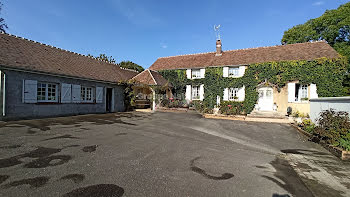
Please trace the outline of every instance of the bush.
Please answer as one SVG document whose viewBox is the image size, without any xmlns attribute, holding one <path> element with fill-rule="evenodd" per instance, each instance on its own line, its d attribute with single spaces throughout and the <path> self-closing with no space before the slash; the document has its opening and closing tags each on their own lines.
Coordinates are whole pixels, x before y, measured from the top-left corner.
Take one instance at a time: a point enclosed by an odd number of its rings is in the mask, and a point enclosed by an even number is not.
<svg viewBox="0 0 350 197">
<path fill-rule="evenodd" d="M 329 144 L 331 144 L 335 146 L 339 146 L 346 149 L 349 148 L 350 140 L 350 123 L 349 114 L 346 112 L 341 111 L 337 112 L 332 109 L 331 109 L 320 113 L 320 118 L 317 120 L 319 125 L 315 128 L 314 132 L 314 136 L 318 138 L 320 140 L 324 141 Z"/>
<path fill-rule="evenodd" d="M 220 110 L 222 114 L 229 115 L 235 115 L 244 114 L 243 102 L 226 101 L 220 104 Z"/>
</svg>

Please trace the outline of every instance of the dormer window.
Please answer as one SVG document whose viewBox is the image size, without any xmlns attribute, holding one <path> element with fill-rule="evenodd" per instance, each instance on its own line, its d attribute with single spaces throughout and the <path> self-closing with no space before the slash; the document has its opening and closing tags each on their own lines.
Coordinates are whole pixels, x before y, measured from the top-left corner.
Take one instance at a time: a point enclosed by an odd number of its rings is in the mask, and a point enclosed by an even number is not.
<svg viewBox="0 0 350 197">
<path fill-rule="evenodd" d="M 192 72 L 192 79 L 195 79 L 200 78 L 200 69 L 193 69 Z"/>
<path fill-rule="evenodd" d="M 239 67 L 230 67 L 228 70 L 228 76 L 231 77 L 238 77 L 239 75 Z"/>
</svg>

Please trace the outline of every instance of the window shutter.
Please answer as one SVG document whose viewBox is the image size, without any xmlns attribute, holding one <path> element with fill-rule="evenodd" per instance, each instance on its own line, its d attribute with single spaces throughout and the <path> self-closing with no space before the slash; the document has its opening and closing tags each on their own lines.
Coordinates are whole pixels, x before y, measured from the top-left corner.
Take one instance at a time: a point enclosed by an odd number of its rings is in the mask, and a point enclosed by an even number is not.
<svg viewBox="0 0 350 197">
<path fill-rule="evenodd" d="M 103 103 L 103 87 L 96 87 L 96 103 Z"/>
<path fill-rule="evenodd" d="M 71 103 L 72 99 L 72 86 L 73 85 L 69 84 L 62 83 L 61 86 L 61 103 Z"/>
<path fill-rule="evenodd" d="M 78 85 L 73 84 L 72 87 L 72 99 L 73 103 L 80 103 L 81 101 L 81 87 L 82 86 Z"/>
<path fill-rule="evenodd" d="M 204 85 L 202 85 L 204 84 L 200 85 L 199 96 L 201 101 L 203 101 L 204 97 Z"/>
<path fill-rule="evenodd" d="M 205 69 L 200 69 L 200 74 L 201 78 L 205 78 Z"/>
<path fill-rule="evenodd" d="M 238 100 L 240 101 L 244 101 L 245 99 L 245 86 L 241 87 L 243 88 L 239 88 L 238 93 Z"/>
<path fill-rule="evenodd" d="M 317 89 L 316 84 L 310 84 L 310 99 L 314 98 L 318 98 Z"/>
<path fill-rule="evenodd" d="M 229 90 L 230 89 L 226 88 L 225 87 L 223 95 L 223 99 L 224 101 L 228 101 L 229 91 Z"/>
<path fill-rule="evenodd" d="M 191 85 L 186 85 L 186 100 L 190 101 L 191 99 Z"/>
<path fill-rule="evenodd" d="M 223 77 L 228 77 L 229 67 L 223 67 Z"/>
<path fill-rule="evenodd" d="M 24 103 L 37 103 L 37 81 L 35 80 L 24 80 L 23 83 L 23 99 L 22 99 Z"/>
<path fill-rule="evenodd" d="M 191 69 L 187 69 L 186 71 L 187 79 L 191 79 L 192 78 L 191 75 Z"/>
<path fill-rule="evenodd" d="M 288 83 L 288 102 L 295 102 L 295 83 Z"/>
<path fill-rule="evenodd" d="M 246 66 L 239 66 L 239 77 L 243 77 L 245 72 Z"/>
</svg>

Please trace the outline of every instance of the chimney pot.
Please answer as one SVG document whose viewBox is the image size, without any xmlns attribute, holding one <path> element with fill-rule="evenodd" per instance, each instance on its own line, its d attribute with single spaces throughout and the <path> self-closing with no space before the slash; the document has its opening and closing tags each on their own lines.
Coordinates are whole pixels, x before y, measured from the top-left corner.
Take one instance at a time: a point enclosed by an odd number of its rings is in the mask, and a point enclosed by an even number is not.
<svg viewBox="0 0 350 197">
<path fill-rule="evenodd" d="M 222 44 L 220 39 L 219 38 L 216 42 L 216 56 L 221 56 L 222 54 Z"/>
</svg>

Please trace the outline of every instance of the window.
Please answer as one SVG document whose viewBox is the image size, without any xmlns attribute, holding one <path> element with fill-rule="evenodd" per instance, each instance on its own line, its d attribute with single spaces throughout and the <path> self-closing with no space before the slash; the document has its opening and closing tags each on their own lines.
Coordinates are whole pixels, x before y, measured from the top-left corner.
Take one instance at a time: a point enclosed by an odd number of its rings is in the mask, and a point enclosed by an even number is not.
<svg viewBox="0 0 350 197">
<path fill-rule="evenodd" d="M 300 86 L 301 92 L 301 99 L 309 98 L 308 97 L 308 86 L 306 85 L 302 85 Z"/>
<path fill-rule="evenodd" d="M 37 85 L 37 101 L 40 102 L 57 102 L 58 100 L 58 93 L 57 84 L 50 83 L 38 82 Z"/>
<path fill-rule="evenodd" d="M 200 78 L 200 69 L 193 69 L 192 72 L 192 79 Z"/>
<path fill-rule="evenodd" d="M 84 102 L 92 102 L 93 100 L 93 88 L 91 87 L 83 87 L 82 85 L 81 90 L 81 101 Z"/>
<path fill-rule="evenodd" d="M 193 86 L 192 89 L 192 100 L 197 100 L 201 98 L 199 96 L 200 86 Z"/>
<path fill-rule="evenodd" d="M 239 68 L 237 67 L 230 67 L 228 71 L 228 76 L 231 77 L 238 77 L 239 75 Z"/>
<path fill-rule="evenodd" d="M 229 91 L 229 100 L 237 100 L 238 98 L 238 88 L 230 88 Z"/>
<path fill-rule="evenodd" d="M 307 100 L 308 96 L 308 87 L 307 85 L 295 84 L 295 99 L 293 100 L 298 101 Z"/>
</svg>

